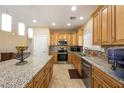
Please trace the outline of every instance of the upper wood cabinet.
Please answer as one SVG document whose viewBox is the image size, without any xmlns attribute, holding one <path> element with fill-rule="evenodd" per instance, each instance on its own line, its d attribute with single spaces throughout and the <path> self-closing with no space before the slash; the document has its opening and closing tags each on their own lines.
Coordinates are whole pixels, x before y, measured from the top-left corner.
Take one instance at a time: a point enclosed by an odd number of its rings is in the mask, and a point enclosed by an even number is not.
<svg viewBox="0 0 124 93">
<path fill-rule="evenodd" d="M 58 40 L 61 40 L 66 39 L 68 42 L 68 46 L 73 46 L 78 45 L 79 46 L 83 46 L 83 30 L 81 29 L 77 30 L 79 31 L 69 32 L 63 32 L 51 31 L 50 36 L 50 45 L 57 45 Z"/>
<path fill-rule="evenodd" d="M 119 5 L 115 6 L 107 5 L 109 6 L 103 6 L 93 14 L 93 44 L 96 45 L 124 45 L 124 7 L 123 5 Z"/>
<path fill-rule="evenodd" d="M 50 34 L 50 45 L 57 45 L 58 35 L 58 33 L 52 32 Z"/>
<path fill-rule="evenodd" d="M 51 31 L 50 36 L 50 45 L 57 45 L 58 40 L 61 40 L 66 39 L 68 41 L 68 45 L 71 45 L 71 39 L 70 41 L 71 37 L 71 34 L 68 32 L 57 32 Z"/>
<path fill-rule="evenodd" d="M 68 42 L 68 45 L 71 45 L 71 34 L 70 33 L 66 33 L 66 38 Z"/>
<path fill-rule="evenodd" d="M 77 45 L 79 46 L 83 46 L 83 29 L 78 29 L 77 34 Z"/>
<path fill-rule="evenodd" d="M 113 23 L 113 27 L 111 28 L 113 28 L 113 32 L 112 37 L 113 44 L 118 44 L 116 45 L 120 44 L 124 44 L 124 5 L 116 5 L 118 6 L 113 6 L 113 21 L 114 19 Z"/>
<path fill-rule="evenodd" d="M 112 28 L 111 30 L 112 26 L 111 24 L 112 20 L 112 6 L 106 6 L 102 8 L 100 12 L 101 14 L 101 45 L 107 45 L 111 44 L 111 34 Z"/>
<path fill-rule="evenodd" d="M 101 42 L 101 35 L 100 22 L 100 12 L 96 12 L 93 17 L 93 44 L 96 45 L 100 44 Z"/>
<path fill-rule="evenodd" d="M 71 44 L 69 45 L 73 46 L 77 45 L 77 34 L 78 33 L 75 32 L 71 33 L 71 40 L 70 38 Z"/>
<path fill-rule="evenodd" d="M 58 37 L 59 40 L 67 39 L 67 34 L 65 33 L 57 33 L 59 34 Z"/>
</svg>

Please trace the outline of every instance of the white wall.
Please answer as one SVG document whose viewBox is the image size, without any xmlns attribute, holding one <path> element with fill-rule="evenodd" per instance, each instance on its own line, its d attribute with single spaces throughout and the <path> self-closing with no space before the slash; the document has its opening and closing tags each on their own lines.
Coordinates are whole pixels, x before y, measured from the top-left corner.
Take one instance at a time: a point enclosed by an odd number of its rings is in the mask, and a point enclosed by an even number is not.
<svg viewBox="0 0 124 93">
<path fill-rule="evenodd" d="M 88 47 L 89 49 L 98 50 L 104 51 L 105 50 L 100 47 L 102 46 L 94 46 L 92 40 L 93 42 L 92 38 L 93 28 L 93 19 L 92 18 L 90 19 L 89 20 L 85 25 L 84 28 L 84 42 L 83 47 Z"/>
<path fill-rule="evenodd" d="M 16 48 L 15 47 L 20 44 L 23 43 L 25 45 L 27 45 L 27 35 L 25 36 L 19 36 L 17 32 L 15 31 L 10 32 L 0 31 L 0 52 L 16 52 Z"/>
</svg>

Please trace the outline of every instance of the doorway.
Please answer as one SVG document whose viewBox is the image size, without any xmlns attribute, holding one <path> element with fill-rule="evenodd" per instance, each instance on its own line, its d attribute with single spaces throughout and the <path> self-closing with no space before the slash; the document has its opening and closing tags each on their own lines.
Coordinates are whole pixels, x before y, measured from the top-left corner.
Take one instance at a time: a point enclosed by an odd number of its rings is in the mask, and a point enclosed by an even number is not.
<svg viewBox="0 0 124 93">
<path fill-rule="evenodd" d="M 48 45 L 48 36 L 34 36 L 33 47 L 34 45 L 33 54 L 36 55 L 48 55 L 48 48 L 49 50 Z"/>
</svg>

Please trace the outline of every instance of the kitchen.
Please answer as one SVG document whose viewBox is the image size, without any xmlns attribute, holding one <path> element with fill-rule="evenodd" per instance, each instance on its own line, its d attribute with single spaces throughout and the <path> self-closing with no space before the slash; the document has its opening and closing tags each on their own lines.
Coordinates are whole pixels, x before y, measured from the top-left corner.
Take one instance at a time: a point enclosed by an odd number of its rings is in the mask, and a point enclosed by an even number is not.
<svg viewBox="0 0 124 93">
<path fill-rule="evenodd" d="M 0 40 L 0 70 L 0 87 L 5 88 L 124 88 L 124 46 L 124 34 L 123 30 L 124 14 L 124 5 L 78 5 L 52 6 L 48 5 L 44 6 L 41 5 L 37 6 L 11 6 L 0 6 L 2 13 L 0 21 L 1 21 Z M 15 23 L 10 25 L 12 26 L 12 31 L 8 31 L 4 27 L 4 16 L 8 17 L 8 24 L 10 20 Z M 50 12 L 44 12 L 44 14 L 35 11 L 37 10 L 42 11 L 46 10 Z M 84 10 L 86 12 L 80 12 Z M 53 11 L 55 12 L 53 15 Z"/>
</svg>

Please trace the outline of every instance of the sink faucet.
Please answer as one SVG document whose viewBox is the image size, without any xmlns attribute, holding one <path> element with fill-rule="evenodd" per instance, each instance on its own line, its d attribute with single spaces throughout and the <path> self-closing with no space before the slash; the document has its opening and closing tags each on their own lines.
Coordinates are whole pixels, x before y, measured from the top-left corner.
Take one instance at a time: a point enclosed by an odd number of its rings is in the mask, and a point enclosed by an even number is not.
<svg viewBox="0 0 124 93">
<path fill-rule="evenodd" d="M 89 50 L 86 46 L 83 50 L 83 52 L 86 56 L 87 55 L 89 54 Z"/>
</svg>

